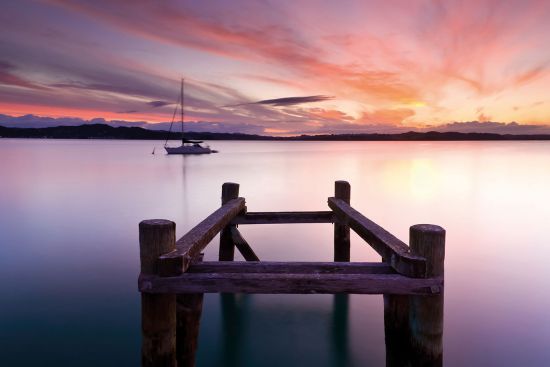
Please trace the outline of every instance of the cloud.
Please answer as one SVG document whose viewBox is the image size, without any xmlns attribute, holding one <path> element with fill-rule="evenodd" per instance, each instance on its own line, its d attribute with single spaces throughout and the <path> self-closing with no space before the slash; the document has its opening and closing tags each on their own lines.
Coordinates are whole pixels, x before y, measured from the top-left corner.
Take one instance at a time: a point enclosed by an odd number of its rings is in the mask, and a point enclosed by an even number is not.
<svg viewBox="0 0 550 367">
<path fill-rule="evenodd" d="M 314 134 L 353 134 L 376 133 L 401 133 L 410 131 L 425 132 L 431 131 L 446 132 L 479 133 L 514 134 L 550 134 L 550 125 L 525 125 L 514 122 L 509 123 L 472 121 L 466 122 L 455 122 L 438 126 L 428 126 L 420 128 L 406 125 L 397 125 L 390 123 L 360 123 L 349 121 L 320 120 L 315 123 L 302 125 L 279 123 L 276 128 L 248 122 L 223 122 L 203 121 L 186 123 L 186 131 L 203 132 L 262 134 L 272 134 L 283 133 L 287 135 Z M 102 118 L 83 119 L 79 118 L 52 118 L 33 115 L 13 116 L 0 114 L 0 126 L 27 128 L 34 127 L 73 126 L 94 123 L 102 123 L 117 127 L 118 126 L 141 127 L 156 130 L 168 130 L 170 122 L 150 123 L 143 121 L 106 120 Z"/>
<path fill-rule="evenodd" d="M 186 111 L 191 121 L 209 121 L 236 125 L 251 124 L 278 130 L 376 128 L 383 124 L 405 125 L 424 121 L 483 120 L 549 121 L 549 105 L 526 108 L 530 103 L 544 98 L 550 74 L 545 45 L 548 41 L 546 16 L 550 10 L 550 3 L 544 0 L 497 2 L 493 1 L 453 1 L 363 0 L 343 7 L 327 2 L 315 12 L 300 2 L 229 2 L 217 2 L 215 6 L 206 2 L 180 1 L 159 2 L 138 0 L 131 4 L 121 1 L 47 0 L 26 4 L 15 2 L 6 8 L 0 40 L 0 53 L 6 61 L 0 65 L 0 107 L 4 113 L 48 113 L 55 108 L 55 116 L 77 114 L 87 118 L 94 114 L 108 118 L 149 119 L 153 121 L 166 121 L 169 108 L 163 108 L 176 99 L 179 74 L 184 71 L 191 87 L 186 92 Z M 328 110 L 314 112 L 307 104 L 321 101 L 308 99 L 333 94 L 339 97 Z M 299 96 L 236 104 L 241 101 L 258 101 L 267 85 L 280 95 Z M 476 112 L 470 107 L 473 102 L 485 105 L 487 113 Z M 506 105 L 523 107 L 517 109 L 501 107 Z"/>
<path fill-rule="evenodd" d="M 408 78 L 404 78 L 401 73 L 409 74 L 412 70 L 408 68 L 398 72 L 383 70 L 379 67 L 329 62 L 332 52 L 307 40 L 300 35 L 300 31 L 284 25 L 277 18 L 269 19 L 265 12 L 237 14 L 232 17 L 222 16 L 223 8 L 218 15 L 215 9 L 189 5 L 176 6 L 157 2 L 140 2 L 140 6 L 128 6 L 124 3 L 100 0 L 94 2 L 55 0 L 51 2 L 66 9 L 81 13 L 131 34 L 148 40 L 187 48 L 191 48 L 215 55 L 242 61 L 250 61 L 283 67 L 291 73 L 319 86 L 336 85 L 348 95 L 357 98 L 369 97 L 387 102 L 404 102 L 422 99 L 422 92 Z M 373 52 L 386 42 L 376 39 L 373 43 Z M 400 64 L 389 59 L 390 63 Z"/>
<path fill-rule="evenodd" d="M 32 115 L 32 114 L 21 116 L 12 116 L 0 114 L 0 126 L 8 127 L 29 128 L 38 128 L 60 126 L 76 126 L 86 124 L 106 124 L 116 127 L 122 126 L 129 127 L 140 127 L 153 130 L 168 130 L 171 124 L 170 122 L 150 123 L 142 121 L 107 120 L 102 118 L 96 118 L 88 119 L 64 117 L 65 118 L 55 118 Z M 265 127 L 258 125 L 247 123 L 225 123 L 203 121 L 199 122 L 194 122 L 186 123 L 185 131 L 200 132 L 238 133 L 255 134 L 264 134 Z M 173 131 L 178 131 L 179 126 L 174 126 Z"/>
<path fill-rule="evenodd" d="M 151 88 L 149 84 L 138 79 L 126 76 L 124 72 L 116 73 L 112 72 L 104 73 L 97 69 L 94 74 L 89 73 L 82 75 L 92 80 L 89 81 L 70 81 L 63 83 L 54 83 L 50 84 L 50 87 L 65 89 L 79 89 L 93 91 L 99 91 L 119 94 L 129 96 L 137 96 L 144 97 L 157 95 L 161 94 L 167 96 L 169 93 L 165 90 L 161 91 L 157 88 L 156 90 Z M 152 106 L 157 108 L 156 103 L 164 103 L 161 101 L 153 101 L 147 103 Z M 109 78 L 109 82 L 107 83 L 103 82 L 103 80 Z"/>
<path fill-rule="evenodd" d="M 171 103 L 163 101 L 157 100 L 159 101 L 154 101 L 146 102 L 147 105 L 151 107 L 156 108 L 163 107 L 171 104 Z M 140 112 L 139 110 L 127 110 L 118 112 L 116 113 L 125 114 L 132 114 Z"/>
<path fill-rule="evenodd" d="M 16 68 L 15 65 L 5 61 L 0 61 L 0 86 L 1 84 L 19 87 L 40 90 L 46 90 L 47 88 L 33 83 L 22 78 L 18 76 L 13 72 Z"/>
<path fill-rule="evenodd" d="M 154 108 L 166 106 L 171 104 L 171 103 L 164 101 L 156 100 L 158 101 L 153 101 L 147 102 L 148 105 Z"/>
<path fill-rule="evenodd" d="M 280 106 L 286 106 L 307 103 L 319 102 L 334 99 L 334 97 L 322 95 L 313 95 L 315 96 L 295 97 L 287 97 L 275 99 L 262 100 L 254 103 L 258 104 Z"/>
<path fill-rule="evenodd" d="M 360 118 L 359 117 L 359 122 L 364 123 L 391 124 L 398 125 L 396 124 L 401 124 L 408 118 L 415 115 L 415 111 L 409 108 L 398 108 L 394 109 L 378 109 L 371 112 L 364 112 Z"/>
<path fill-rule="evenodd" d="M 521 124 L 514 122 L 507 123 L 487 121 L 470 121 L 466 122 L 455 122 L 437 126 L 423 128 L 424 131 L 454 132 L 471 133 L 485 133 L 508 134 L 524 134 L 528 135 L 533 134 L 550 134 L 550 125 Z"/>
<path fill-rule="evenodd" d="M 544 64 L 531 68 L 526 71 L 519 74 L 515 76 L 515 81 L 517 86 L 528 83 L 542 77 L 546 73 L 548 72 L 548 62 L 544 63 Z"/>
<path fill-rule="evenodd" d="M 293 97 L 286 97 L 274 99 L 261 100 L 256 102 L 238 104 L 234 105 L 226 106 L 227 107 L 232 107 L 257 104 L 263 105 L 282 106 L 289 106 L 302 104 L 307 103 L 311 103 L 325 101 L 329 100 L 334 99 L 334 97 L 322 95 L 313 95 L 315 96 Z"/>
<path fill-rule="evenodd" d="M 491 121 L 491 117 L 487 115 L 483 114 L 485 113 L 480 113 L 478 116 L 478 121 L 485 122 L 487 122 Z"/>
<path fill-rule="evenodd" d="M 341 111 L 333 109 L 309 108 L 307 111 L 313 119 L 320 119 L 330 121 L 335 121 L 339 122 L 344 121 L 353 121 L 354 118 Z"/>
</svg>

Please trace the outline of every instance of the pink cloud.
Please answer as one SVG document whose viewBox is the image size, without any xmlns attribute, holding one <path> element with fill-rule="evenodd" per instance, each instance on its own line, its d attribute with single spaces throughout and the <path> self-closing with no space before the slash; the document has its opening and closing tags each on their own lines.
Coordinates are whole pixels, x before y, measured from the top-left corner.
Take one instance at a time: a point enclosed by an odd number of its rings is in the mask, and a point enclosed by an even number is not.
<svg viewBox="0 0 550 367">
<path fill-rule="evenodd" d="M 0 82 L 19 87 L 14 94 L 2 93 L 4 102 L 21 105 L 95 109 L 100 113 L 113 113 L 117 111 L 140 111 L 147 101 L 173 101 L 176 81 L 175 69 L 184 68 L 189 85 L 188 96 L 189 118 L 196 120 L 223 121 L 230 123 L 256 123 L 276 129 L 278 124 L 312 125 L 321 124 L 328 128 L 338 120 L 345 126 L 353 121 L 341 101 L 354 105 L 354 113 L 364 113 L 355 123 L 370 124 L 395 124 L 412 123 L 421 118 L 453 121 L 455 112 L 465 110 L 467 104 L 479 97 L 484 105 L 503 91 L 513 95 L 519 87 L 539 86 L 517 104 L 529 105 L 529 100 L 541 100 L 540 81 L 548 77 L 549 54 L 545 50 L 550 30 L 546 17 L 550 12 L 549 1 L 392 1 L 372 0 L 358 1 L 348 7 L 326 2 L 323 6 L 306 2 L 265 4 L 246 2 L 237 7 L 231 2 L 208 3 L 200 2 L 158 2 L 138 0 L 131 3 L 105 0 L 87 1 L 52 0 L 31 6 L 48 7 L 48 12 L 34 11 L 47 25 L 30 22 L 31 35 L 24 33 L 26 26 L 10 20 L 15 35 L 22 34 L 5 54 L 14 57 L 7 60 L 25 59 L 28 68 L 46 79 L 58 79 L 47 84 L 28 78 L 24 70 L 0 70 Z M 294 96 L 335 95 L 334 107 L 316 110 L 303 108 L 298 105 L 274 108 L 264 105 L 221 108 L 245 100 L 270 100 Z M 275 90 L 304 92 L 275 95 L 273 91 L 250 86 L 252 79 L 272 84 Z M 538 104 L 536 119 L 550 118 L 550 109 Z M 157 120 L 164 118 L 170 111 L 162 106 L 149 114 Z M 489 116 L 468 106 L 471 115 L 468 119 L 488 120 Z M 215 60 L 216 71 L 200 66 L 202 59 Z M 509 108 L 509 120 L 526 110 Z M 75 17 L 74 22 L 55 22 L 68 14 Z M 204 75 L 219 74 L 220 82 L 204 79 Z M 55 42 L 55 47 L 43 46 L 48 37 Z M 495 106 L 486 105 L 496 119 Z M 47 14 L 61 12 L 49 20 Z M 48 85 L 51 90 L 41 90 L 41 85 Z"/>
<path fill-rule="evenodd" d="M 46 90 L 47 88 L 43 86 L 33 83 L 25 79 L 20 77 L 14 73 L 15 66 L 7 62 L 0 61 L 0 85 L 2 84 L 6 85 L 19 87 L 32 89 L 39 90 Z"/>
<path fill-rule="evenodd" d="M 362 123 L 395 124 L 401 124 L 407 118 L 415 115 L 414 110 L 406 108 L 400 108 L 396 109 L 382 109 L 376 110 L 372 112 L 366 112 L 360 117 L 358 121 Z"/>
</svg>

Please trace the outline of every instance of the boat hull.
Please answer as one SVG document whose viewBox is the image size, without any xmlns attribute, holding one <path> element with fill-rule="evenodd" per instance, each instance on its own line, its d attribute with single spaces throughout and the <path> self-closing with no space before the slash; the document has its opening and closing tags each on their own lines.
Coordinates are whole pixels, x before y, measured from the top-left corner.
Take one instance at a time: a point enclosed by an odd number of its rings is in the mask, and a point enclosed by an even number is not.
<svg viewBox="0 0 550 367">
<path fill-rule="evenodd" d="M 198 146 L 181 146 L 179 147 L 165 147 L 167 154 L 181 154 L 179 155 L 186 154 L 210 154 L 214 152 L 210 149 L 210 148 Z"/>
</svg>

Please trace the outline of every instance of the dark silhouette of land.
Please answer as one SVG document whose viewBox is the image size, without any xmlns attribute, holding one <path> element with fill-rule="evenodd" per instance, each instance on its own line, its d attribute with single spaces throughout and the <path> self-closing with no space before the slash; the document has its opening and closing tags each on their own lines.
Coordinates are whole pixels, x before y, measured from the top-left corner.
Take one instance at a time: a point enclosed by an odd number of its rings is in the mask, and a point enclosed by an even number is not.
<svg viewBox="0 0 550 367">
<path fill-rule="evenodd" d="M 186 138 L 194 140 L 270 140 L 293 141 L 456 141 L 479 140 L 550 140 L 550 134 L 518 135 L 506 134 L 482 133 L 438 132 L 434 131 L 426 132 L 411 132 L 392 134 L 380 134 L 376 133 L 360 134 L 301 135 L 297 136 L 281 137 L 234 133 L 186 132 Z M 172 140 L 181 140 L 181 132 L 168 133 L 167 131 L 151 130 L 138 127 L 114 127 L 104 124 L 87 124 L 78 126 L 62 126 L 42 128 L 11 128 L 0 126 L 0 137 L 7 138 L 35 138 L 58 139 L 118 139 L 141 140 L 165 140 L 168 136 Z"/>
</svg>

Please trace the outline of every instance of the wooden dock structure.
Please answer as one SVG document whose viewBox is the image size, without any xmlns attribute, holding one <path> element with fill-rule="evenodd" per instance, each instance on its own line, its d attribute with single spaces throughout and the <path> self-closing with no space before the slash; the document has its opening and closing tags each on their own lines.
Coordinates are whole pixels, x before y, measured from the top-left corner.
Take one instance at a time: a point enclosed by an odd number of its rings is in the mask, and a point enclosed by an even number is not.
<svg viewBox="0 0 550 367">
<path fill-rule="evenodd" d="M 335 181 L 335 196 L 328 198 L 329 211 L 279 212 L 248 212 L 243 197 L 239 197 L 239 185 L 235 183 L 223 183 L 221 207 L 176 241 L 174 222 L 161 219 L 143 220 L 139 225 L 141 273 L 137 282 L 142 301 L 142 366 L 194 366 L 204 293 L 333 294 L 337 297 L 345 297 L 349 294 L 382 294 L 384 298 L 384 317 L 387 366 L 442 366 L 442 355 L 445 230 L 437 225 L 421 224 L 410 226 L 409 246 L 350 206 L 350 184 L 345 181 Z M 265 224 L 272 223 L 334 223 L 334 262 L 281 262 L 261 261 L 239 231 L 238 225 Z M 354 231 L 382 257 L 382 262 L 350 262 L 350 230 Z M 202 251 L 220 233 L 219 261 L 203 261 Z M 246 261 L 233 261 L 235 248 L 241 253 Z M 347 299 L 340 298 L 339 304 L 347 306 Z"/>
</svg>

